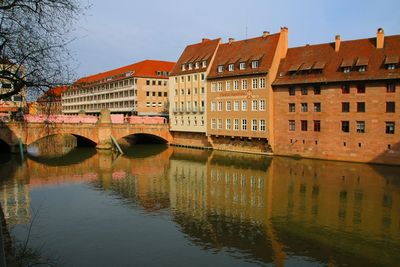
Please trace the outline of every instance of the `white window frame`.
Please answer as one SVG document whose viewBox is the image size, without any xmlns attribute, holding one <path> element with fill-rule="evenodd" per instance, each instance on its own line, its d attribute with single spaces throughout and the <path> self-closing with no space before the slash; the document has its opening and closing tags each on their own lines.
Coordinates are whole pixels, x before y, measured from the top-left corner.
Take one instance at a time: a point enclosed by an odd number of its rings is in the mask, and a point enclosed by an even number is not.
<svg viewBox="0 0 400 267">
<path fill-rule="evenodd" d="M 239 111 L 240 103 L 239 101 L 234 101 L 234 111 Z"/>
<path fill-rule="evenodd" d="M 248 88 L 248 80 L 247 79 L 243 79 L 242 82 L 242 90 L 247 90 Z"/>
<path fill-rule="evenodd" d="M 265 121 L 266 120 L 262 119 L 258 122 L 260 123 L 259 126 L 259 131 L 264 132 L 266 131 L 266 126 Z"/>
<path fill-rule="evenodd" d="M 244 70 L 246 67 L 246 63 L 244 62 L 240 62 L 239 65 L 239 70 Z"/>
<path fill-rule="evenodd" d="M 239 90 L 239 80 L 234 80 L 234 91 L 235 91 Z"/>
<path fill-rule="evenodd" d="M 211 111 L 216 111 L 216 104 L 213 100 L 211 103 Z"/>
<path fill-rule="evenodd" d="M 234 64 L 229 64 L 228 67 L 228 71 L 233 71 L 234 69 Z"/>
<path fill-rule="evenodd" d="M 218 73 L 222 73 L 224 70 L 224 65 L 218 65 L 217 70 Z"/>
<path fill-rule="evenodd" d="M 238 131 L 239 129 L 239 119 L 234 119 L 234 129 L 233 127 L 234 131 Z"/>
<path fill-rule="evenodd" d="M 247 119 L 242 119 L 241 126 L 241 130 L 243 131 L 247 131 Z"/>
<path fill-rule="evenodd" d="M 258 80 L 259 79 L 256 78 L 252 79 L 252 89 L 258 89 Z"/>
<path fill-rule="evenodd" d="M 226 111 L 231 111 L 231 101 L 226 101 Z"/>
<path fill-rule="evenodd" d="M 218 92 L 222 92 L 222 82 L 218 82 L 217 84 L 217 88 Z"/>
<path fill-rule="evenodd" d="M 265 109 L 265 100 L 262 99 L 261 101 L 260 99 L 259 108 L 260 111 L 264 111 Z"/>
<path fill-rule="evenodd" d="M 206 68 L 207 64 L 206 60 L 203 60 L 202 63 L 202 68 Z"/>
<path fill-rule="evenodd" d="M 258 100 L 252 100 L 252 111 L 257 111 L 258 109 Z"/>
<path fill-rule="evenodd" d="M 211 84 L 211 92 L 215 92 L 216 90 L 216 83 L 214 82 L 212 83 Z"/>
<path fill-rule="evenodd" d="M 260 78 L 259 87 L 260 89 L 264 89 L 265 87 L 265 78 Z"/>
<path fill-rule="evenodd" d="M 227 118 L 229 119 L 226 119 L 226 130 L 231 130 L 231 119 Z"/>
<path fill-rule="evenodd" d="M 222 129 L 222 119 L 218 119 L 217 129 L 218 127 L 218 129 Z"/>
<path fill-rule="evenodd" d="M 247 100 L 242 100 L 242 111 L 247 111 Z"/>
<path fill-rule="evenodd" d="M 257 130 L 258 126 L 257 128 L 258 124 L 258 123 L 256 119 L 252 119 L 252 131 L 257 131 Z"/>
<path fill-rule="evenodd" d="M 220 111 L 222 111 L 223 103 L 222 101 L 219 101 L 217 106 L 217 110 Z"/>
<path fill-rule="evenodd" d="M 199 62 L 195 62 L 195 69 L 199 69 L 200 65 L 200 63 Z"/>
<path fill-rule="evenodd" d="M 211 120 L 211 129 L 216 129 L 216 120 L 217 119 L 213 118 Z"/>
<path fill-rule="evenodd" d="M 226 91 L 230 91 L 231 89 L 231 81 L 226 81 L 226 89 L 225 87 Z"/>
<path fill-rule="evenodd" d="M 251 62 L 251 66 L 253 70 L 254 69 L 259 67 L 259 60 L 254 60 Z"/>
</svg>

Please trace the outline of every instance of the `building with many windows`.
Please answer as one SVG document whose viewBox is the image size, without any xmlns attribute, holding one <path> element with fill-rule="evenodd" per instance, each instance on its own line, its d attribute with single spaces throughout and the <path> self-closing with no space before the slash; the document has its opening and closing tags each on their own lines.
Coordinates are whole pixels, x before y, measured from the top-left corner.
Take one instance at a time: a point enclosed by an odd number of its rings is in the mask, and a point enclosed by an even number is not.
<svg viewBox="0 0 400 267">
<path fill-rule="evenodd" d="M 275 78 L 280 61 L 286 54 L 288 42 L 288 29 L 284 26 L 279 33 L 271 34 L 265 32 L 259 37 L 238 41 L 231 38 L 228 43 L 223 44 L 219 47 L 208 78 L 207 104 L 207 133 L 212 143 L 213 147 L 219 149 L 258 152 L 264 152 L 269 151 L 272 144 L 273 115 L 272 104 L 272 89 L 271 85 Z"/>
<path fill-rule="evenodd" d="M 400 92 L 399 88 L 400 80 L 400 35 L 390 36 L 385 37 L 383 29 L 378 30 L 375 38 L 346 41 L 341 41 L 340 36 L 336 36 L 335 42 L 316 45 L 310 45 L 288 49 L 286 58 L 281 61 L 277 78 L 273 84 L 274 114 L 274 126 L 273 133 L 275 137 L 274 154 L 292 155 L 296 154 L 307 157 L 355 161 L 391 163 L 400 163 Z"/>
<path fill-rule="evenodd" d="M 67 90 L 68 90 L 68 86 L 59 86 L 50 89 L 46 92 L 40 97 L 36 100 L 37 104 L 36 105 L 36 110 L 35 114 L 42 114 L 46 115 L 57 114 L 62 114 L 61 98 L 61 94 Z M 33 106 L 33 104 L 30 105 Z"/>
<path fill-rule="evenodd" d="M 62 94 L 62 110 L 63 114 L 76 114 L 83 112 L 90 114 L 99 114 L 102 109 L 109 109 L 112 113 L 144 115 L 145 116 L 168 115 L 169 104 L 168 99 L 168 76 L 175 63 L 171 62 L 154 60 L 145 60 L 140 62 L 112 70 L 82 78 L 76 81 L 70 89 Z"/>
<path fill-rule="evenodd" d="M 207 82 L 206 80 L 217 50 L 220 43 L 220 39 L 211 40 L 207 39 L 203 39 L 201 43 L 193 44 L 187 46 L 181 55 L 177 63 L 171 72 L 169 93 L 170 95 L 170 128 L 174 135 L 174 140 L 175 144 L 188 145 L 208 146 L 207 138 L 205 133 L 207 129 L 206 125 L 207 117 L 206 109 L 207 103 Z"/>
</svg>

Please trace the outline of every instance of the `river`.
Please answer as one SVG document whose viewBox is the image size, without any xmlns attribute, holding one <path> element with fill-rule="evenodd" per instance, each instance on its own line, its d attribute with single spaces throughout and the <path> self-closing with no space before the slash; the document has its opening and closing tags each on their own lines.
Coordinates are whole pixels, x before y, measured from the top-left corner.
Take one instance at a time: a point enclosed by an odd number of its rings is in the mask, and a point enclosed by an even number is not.
<svg viewBox="0 0 400 267">
<path fill-rule="evenodd" d="M 63 266 L 353 266 L 400 266 L 400 167 L 288 158 L 201 150 L 155 145 L 134 145 L 122 156 L 89 148 L 75 148 L 62 157 L 49 158 L 31 157 L 22 162 L 14 155 L 4 154 L 0 156 L 0 177 L 1 181 L 0 200 L 11 233 L 17 243 L 24 244 L 28 239 L 28 246 L 42 258 Z"/>
</svg>

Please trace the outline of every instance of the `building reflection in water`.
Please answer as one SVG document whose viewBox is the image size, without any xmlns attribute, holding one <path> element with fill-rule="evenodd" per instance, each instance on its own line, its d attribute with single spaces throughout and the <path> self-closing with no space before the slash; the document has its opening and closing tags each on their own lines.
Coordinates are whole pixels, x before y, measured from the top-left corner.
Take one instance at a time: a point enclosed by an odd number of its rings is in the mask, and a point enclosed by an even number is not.
<svg viewBox="0 0 400 267">
<path fill-rule="evenodd" d="M 43 186 L 47 184 L 81 182 L 92 184 L 95 188 L 109 192 L 118 197 L 124 205 L 143 209 L 145 213 L 169 212 L 186 237 L 201 248 L 218 251 L 223 250 L 229 252 L 232 256 L 263 263 L 273 263 L 279 267 L 294 261 L 296 256 L 306 257 L 313 261 L 331 265 L 389 266 L 400 261 L 400 168 L 396 167 L 346 163 L 278 157 L 272 158 L 256 155 L 168 147 L 154 150 L 144 157 L 134 154 L 117 158 L 108 152 L 94 154 L 84 161 L 67 166 L 48 166 L 30 160 L 14 173 L 14 188 L 4 187 L 1 198 L 8 217 L 18 217 L 19 208 L 29 215 L 29 186 Z"/>
</svg>

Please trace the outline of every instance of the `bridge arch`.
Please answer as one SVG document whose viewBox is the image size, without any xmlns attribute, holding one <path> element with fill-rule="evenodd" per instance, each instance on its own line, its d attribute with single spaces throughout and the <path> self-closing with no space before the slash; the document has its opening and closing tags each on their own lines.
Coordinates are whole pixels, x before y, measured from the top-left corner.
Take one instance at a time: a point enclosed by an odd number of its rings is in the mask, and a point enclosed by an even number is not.
<svg viewBox="0 0 400 267">
<path fill-rule="evenodd" d="M 126 141 L 130 144 L 166 144 L 169 142 L 163 137 L 155 134 L 149 133 L 133 133 L 128 135 L 120 137 L 118 140 L 119 143 L 122 139 Z"/>
<path fill-rule="evenodd" d="M 71 135 L 77 138 L 77 145 L 80 146 L 91 146 L 95 147 L 97 143 L 97 142 L 90 137 L 83 135 L 80 132 L 79 134 L 71 132 L 62 132 L 58 133 L 50 133 L 42 135 L 37 136 L 31 140 L 28 141 L 26 145 L 29 146 L 38 142 L 41 140 L 42 140 L 47 137 L 62 135 Z"/>
</svg>

